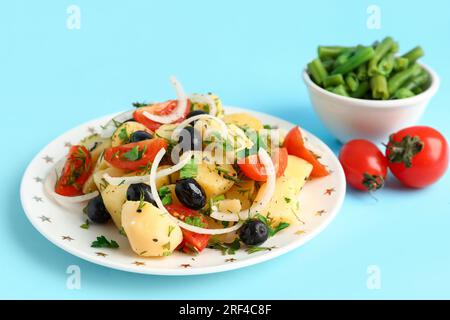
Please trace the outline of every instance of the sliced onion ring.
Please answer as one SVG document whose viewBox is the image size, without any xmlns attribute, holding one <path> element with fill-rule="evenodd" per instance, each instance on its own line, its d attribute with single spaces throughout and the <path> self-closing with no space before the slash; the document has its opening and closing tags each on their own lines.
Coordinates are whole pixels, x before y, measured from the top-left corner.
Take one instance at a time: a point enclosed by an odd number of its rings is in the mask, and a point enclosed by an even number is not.
<svg viewBox="0 0 450 320">
<path fill-rule="evenodd" d="M 112 177 L 108 173 L 104 173 L 102 177 L 111 185 L 118 186 L 124 184 L 130 185 L 140 183 L 146 183 L 148 184 L 150 180 L 149 175 L 133 176 Z M 169 175 L 182 169 L 191 159 L 193 152 L 191 151 L 186 151 L 181 157 L 179 162 L 173 166 L 157 171 L 156 178 L 160 178 Z"/>
<path fill-rule="evenodd" d="M 157 205 L 157 207 L 170 217 L 176 224 L 182 228 L 196 233 L 203 234 L 215 235 L 229 233 L 238 230 L 243 224 L 242 222 L 238 222 L 237 224 L 233 226 L 228 228 L 218 229 L 210 229 L 198 227 L 188 224 L 172 216 L 163 205 L 158 193 L 156 186 L 156 178 L 157 170 L 158 166 L 166 151 L 163 147 L 158 153 L 155 158 L 151 168 L 150 175 L 150 184 L 152 195 Z"/>
<path fill-rule="evenodd" d="M 57 181 L 58 172 L 61 171 L 66 159 L 64 158 L 55 163 L 54 170 L 50 171 L 46 178 L 44 182 L 44 186 L 45 192 L 53 198 L 57 202 L 62 205 L 81 203 L 88 201 L 94 198 L 100 194 L 96 191 L 86 194 L 78 196 L 64 196 L 59 194 L 55 192 L 54 188 Z"/>
<path fill-rule="evenodd" d="M 258 151 L 258 155 L 260 160 L 265 167 L 267 175 L 266 189 L 261 199 L 258 203 L 254 203 L 248 210 L 243 210 L 236 214 L 230 213 L 226 213 L 217 211 L 213 211 L 210 216 L 216 220 L 225 221 L 234 221 L 245 220 L 253 217 L 259 212 L 265 208 L 271 199 L 275 191 L 276 183 L 276 175 L 274 166 L 271 158 L 265 149 L 261 148 Z"/>
<path fill-rule="evenodd" d="M 163 124 L 173 123 L 183 117 L 184 114 L 187 107 L 187 97 L 182 86 L 173 75 L 170 80 L 176 92 L 177 98 L 178 103 L 176 109 L 174 109 L 172 113 L 163 116 L 159 115 L 152 114 L 146 111 L 142 112 L 144 116 L 153 121 Z"/>
<path fill-rule="evenodd" d="M 205 95 L 199 94 L 193 94 L 189 96 L 189 99 L 193 102 L 201 103 L 204 104 L 208 104 L 209 108 L 209 114 L 213 116 L 216 116 L 217 114 L 217 106 L 214 100 L 210 95 L 206 94 Z"/>
</svg>

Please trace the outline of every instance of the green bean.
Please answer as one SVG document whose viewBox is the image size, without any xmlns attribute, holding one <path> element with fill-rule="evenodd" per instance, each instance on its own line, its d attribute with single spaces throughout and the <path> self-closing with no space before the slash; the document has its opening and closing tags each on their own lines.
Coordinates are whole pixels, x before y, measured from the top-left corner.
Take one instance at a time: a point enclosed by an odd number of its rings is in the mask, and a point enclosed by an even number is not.
<svg viewBox="0 0 450 320">
<path fill-rule="evenodd" d="M 339 85 L 344 84 L 344 79 L 342 75 L 340 74 L 336 74 L 338 75 L 332 75 L 325 78 L 323 83 L 325 87 L 334 87 Z"/>
<path fill-rule="evenodd" d="M 338 56 L 344 51 L 345 51 L 353 48 L 349 47 L 337 46 L 319 46 L 318 49 L 318 55 L 321 60 L 329 58 L 335 59 Z"/>
<path fill-rule="evenodd" d="M 395 92 L 394 97 L 397 99 L 402 99 L 411 97 L 416 95 L 412 92 L 412 91 L 406 88 L 400 88 Z"/>
<path fill-rule="evenodd" d="M 342 65 L 347 62 L 350 57 L 354 54 L 354 50 L 352 49 L 346 49 L 348 50 L 344 50 L 336 59 L 334 63 L 333 68 L 334 69 Z"/>
<path fill-rule="evenodd" d="M 399 43 L 396 41 L 394 41 L 394 43 L 391 49 L 392 54 L 393 53 L 397 53 L 399 50 Z"/>
<path fill-rule="evenodd" d="M 358 78 L 360 81 L 364 81 L 368 79 L 367 69 L 367 65 L 365 64 L 361 64 L 357 69 L 356 73 Z"/>
<path fill-rule="evenodd" d="M 332 92 L 339 95 L 343 96 L 347 96 L 347 97 L 349 96 L 344 86 L 345 85 L 339 85 L 335 87 L 334 87 L 331 92 Z"/>
<path fill-rule="evenodd" d="M 321 60 L 324 67 L 328 72 L 332 71 L 335 61 L 334 59 L 323 59 L 325 60 Z"/>
<path fill-rule="evenodd" d="M 420 66 L 416 64 L 414 64 L 407 69 L 403 71 L 399 72 L 395 74 L 389 79 L 388 84 L 388 91 L 393 93 L 399 89 L 401 87 L 410 79 L 417 76 L 421 73 L 422 70 Z"/>
<path fill-rule="evenodd" d="M 426 71 L 422 71 L 419 75 L 409 80 L 409 81 L 402 87 L 410 90 L 414 90 L 418 88 L 422 88 L 427 87 L 430 81 L 430 77 L 429 75 Z"/>
<path fill-rule="evenodd" d="M 359 80 L 354 72 L 351 72 L 347 74 L 345 78 L 345 82 L 349 88 L 349 89 L 351 92 L 355 92 L 357 89 L 359 85 Z"/>
<path fill-rule="evenodd" d="M 372 77 L 370 81 L 370 85 L 372 90 L 372 97 L 375 99 L 380 99 L 385 100 L 389 98 L 389 92 L 386 77 L 381 75 L 376 75 Z"/>
<path fill-rule="evenodd" d="M 403 58 L 407 58 L 411 64 L 415 62 L 421 57 L 425 54 L 424 53 L 423 49 L 419 46 L 417 46 L 402 56 Z"/>
<path fill-rule="evenodd" d="M 375 52 L 372 58 L 369 62 L 368 68 L 368 72 L 369 76 L 373 76 L 378 73 L 377 72 L 377 67 L 379 62 L 385 55 L 391 51 L 394 45 L 394 41 L 391 37 L 387 37 L 376 47 Z"/>
<path fill-rule="evenodd" d="M 323 80 L 328 76 L 328 72 L 325 69 L 320 60 L 316 58 L 311 62 L 308 65 L 308 70 L 313 79 L 317 84 L 321 85 L 323 84 Z"/>
<path fill-rule="evenodd" d="M 370 87 L 370 85 L 368 81 L 361 81 L 355 92 L 350 93 L 351 97 L 356 98 L 361 98 L 365 96 L 369 91 Z"/>
<path fill-rule="evenodd" d="M 396 57 L 398 58 L 395 58 L 394 70 L 398 72 L 398 71 L 402 71 L 409 67 L 409 59 L 401 57 Z"/>
<path fill-rule="evenodd" d="M 346 62 L 335 69 L 332 73 L 333 74 L 345 74 L 355 69 L 362 64 L 363 64 L 368 61 L 373 57 L 374 53 L 374 51 L 372 47 L 363 47 L 358 49 L 357 49 L 353 56 L 349 58 Z"/>
<path fill-rule="evenodd" d="M 378 64 L 377 68 L 377 72 L 378 74 L 386 76 L 386 77 L 389 76 L 393 69 L 394 69 L 395 59 L 394 53 L 390 52 L 392 53 L 389 53 L 383 58 L 381 60 Z"/>
</svg>

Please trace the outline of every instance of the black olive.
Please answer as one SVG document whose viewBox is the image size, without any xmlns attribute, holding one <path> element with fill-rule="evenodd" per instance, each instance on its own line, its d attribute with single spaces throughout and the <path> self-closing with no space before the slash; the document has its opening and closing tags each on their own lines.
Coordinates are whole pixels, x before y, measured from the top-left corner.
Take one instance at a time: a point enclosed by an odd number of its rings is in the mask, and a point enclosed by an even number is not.
<svg viewBox="0 0 450 320">
<path fill-rule="evenodd" d="M 148 140 L 153 138 L 153 135 L 145 131 L 141 130 L 131 133 L 130 140 L 131 143 L 136 142 L 142 141 L 144 140 Z"/>
<path fill-rule="evenodd" d="M 127 193 L 127 200 L 130 201 L 140 201 L 142 196 L 145 202 L 148 202 L 155 206 L 157 206 L 157 205 L 152 195 L 150 186 L 144 183 L 139 183 L 135 184 L 131 184 L 128 188 Z"/>
<path fill-rule="evenodd" d="M 268 228 L 266 224 L 259 220 L 250 220 L 245 222 L 240 231 L 240 238 L 243 243 L 247 245 L 251 245 L 252 246 L 261 244 L 267 240 L 269 235 Z"/>
<path fill-rule="evenodd" d="M 204 207 L 206 203 L 206 196 L 204 191 L 200 185 L 194 179 L 190 178 L 182 179 L 176 182 L 175 191 L 177 197 L 180 202 L 185 206 L 191 209 L 198 210 Z"/>
<path fill-rule="evenodd" d="M 181 146 L 181 147 L 184 151 L 193 150 L 201 150 L 202 145 L 200 133 L 193 127 L 192 126 L 188 126 L 184 128 L 180 131 L 180 133 L 178 142 Z"/>
<path fill-rule="evenodd" d="M 92 222 L 99 223 L 105 223 L 110 219 L 110 215 L 105 206 L 102 198 L 100 195 L 90 200 L 87 205 L 85 211 L 88 217 Z"/>
<path fill-rule="evenodd" d="M 188 114 L 186 118 L 190 118 L 198 115 L 209 114 L 205 111 L 203 110 L 194 110 L 192 111 Z M 194 126 L 197 120 L 195 120 L 191 122 L 190 125 Z"/>
</svg>

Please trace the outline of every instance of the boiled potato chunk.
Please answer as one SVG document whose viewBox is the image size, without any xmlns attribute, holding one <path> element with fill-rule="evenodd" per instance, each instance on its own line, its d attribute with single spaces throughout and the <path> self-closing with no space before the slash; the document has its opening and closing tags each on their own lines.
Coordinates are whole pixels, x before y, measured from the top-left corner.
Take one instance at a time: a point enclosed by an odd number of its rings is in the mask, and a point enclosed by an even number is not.
<svg viewBox="0 0 450 320">
<path fill-rule="evenodd" d="M 122 224 L 133 251 L 141 256 L 148 257 L 168 256 L 174 251 L 181 242 L 183 238 L 182 232 L 179 226 L 164 212 L 149 203 L 144 203 L 143 208 L 138 201 L 127 201 L 122 208 Z"/>
<path fill-rule="evenodd" d="M 282 222 L 293 224 L 299 221 L 300 205 L 298 198 L 299 193 L 306 182 L 312 170 L 312 165 L 302 159 L 292 156 L 288 156 L 288 165 L 284 174 L 276 180 L 276 185 L 275 192 L 271 200 L 265 208 L 259 214 L 269 217 L 274 225 Z M 264 193 L 266 188 L 266 183 L 264 183 L 259 190 L 255 199 L 255 203 L 259 201 Z"/>
<path fill-rule="evenodd" d="M 230 213 L 239 213 L 241 210 L 241 202 L 237 199 L 225 199 L 217 202 L 216 206 L 217 206 L 219 212 Z"/>
<path fill-rule="evenodd" d="M 151 133 L 153 133 L 142 124 L 138 122 L 133 121 L 129 121 L 122 124 L 118 127 L 114 133 L 111 138 L 112 142 L 111 143 L 112 147 L 113 147 L 129 143 L 128 139 L 131 135 L 133 133 L 137 131 L 145 131 Z"/>
<path fill-rule="evenodd" d="M 255 117 L 247 113 L 234 113 L 232 114 L 226 115 L 221 119 L 226 123 L 232 123 L 242 128 L 251 129 L 258 131 L 258 130 L 263 129 L 263 125 L 261 121 Z"/>
<path fill-rule="evenodd" d="M 245 210 L 249 208 L 253 202 L 255 191 L 255 181 L 251 180 L 243 180 L 238 184 L 234 184 L 225 194 L 226 199 L 236 199 L 240 201 L 241 206 L 241 210 Z"/>
<path fill-rule="evenodd" d="M 297 179 L 302 185 L 303 187 L 304 182 L 308 179 L 312 170 L 312 165 L 308 162 L 298 157 L 289 154 L 288 159 L 288 164 L 284 173 L 284 176 L 289 177 L 291 177 Z"/>
<path fill-rule="evenodd" d="M 228 191 L 232 187 L 234 183 L 229 177 L 236 177 L 236 172 L 232 165 L 227 164 L 219 165 L 207 163 L 206 161 L 202 161 L 202 162 L 198 164 L 198 168 L 197 175 L 195 179 L 198 182 L 205 192 L 208 199 L 224 193 Z"/>
<path fill-rule="evenodd" d="M 121 229 L 121 212 L 123 203 L 126 201 L 126 196 L 128 185 L 122 184 L 124 185 L 117 186 L 111 185 L 102 179 L 103 174 L 107 173 L 111 176 L 124 176 L 124 171 L 113 167 L 111 167 L 104 170 L 99 171 L 93 174 L 93 178 L 98 190 L 99 190 L 106 208 L 110 214 L 113 221 L 119 230 Z"/>
</svg>

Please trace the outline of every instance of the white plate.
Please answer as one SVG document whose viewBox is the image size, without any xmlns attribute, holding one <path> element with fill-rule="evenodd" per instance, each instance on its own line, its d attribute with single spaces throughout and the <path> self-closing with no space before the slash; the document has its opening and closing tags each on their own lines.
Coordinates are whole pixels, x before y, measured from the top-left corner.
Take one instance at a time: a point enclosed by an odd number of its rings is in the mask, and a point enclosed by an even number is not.
<svg viewBox="0 0 450 320">
<path fill-rule="evenodd" d="M 338 160 L 330 149 L 314 135 L 304 130 L 305 139 L 309 147 L 320 156 L 322 161 L 332 171 L 329 176 L 311 181 L 306 184 L 300 195 L 302 224 L 292 225 L 271 238 L 263 246 L 271 249 L 250 254 L 241 249 L 233 255 L 224 255 L 218 250 L 206 249 L 199 255 L 195 257 L 177 252 L 166 258 L 142 258 L 135 255 L 129 246 L 127 239 L 119 233 L 112 223 L 105 225 L 91 224 L 88 230 L 80 228 L 86 218 L 80 206 L 69 209 L 59 206 L 44 192 L 42 181 L 53 168 L 54 163 L 63 157 L 71 143 L 76 143 L 88 134 L 98 131 L 112 116 L 108 116 L 93 121 L 66 132 L 46 146 L 30 163 L 22 179 L 20 192 L 22 204 L 27 217 L 36 229 L 49 240 L 67 252 L 91 262 L 112 268 L 131 272 L 164 275 L 188 275 L 212 273 L 235 269 L 259 263 L 276 257 L 299 247 L 319 234 L 335 217 L 342 205 L 346 187 L 344 174 Z M 244 111 L 255 115 L 265 123 L 289 130 L 295 125 L 278 118 L 265 114 L 233 107 L 226 107 L 226 113 L 240 112 Z M 98 235 L 104 235 L 109 239 L 115 239 L 120 244 L 120 249 L 107 249 L 91 248 L 91 243 Z"/>
</svg>

